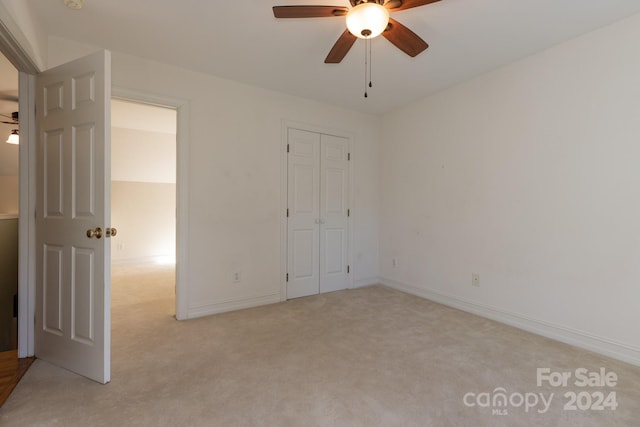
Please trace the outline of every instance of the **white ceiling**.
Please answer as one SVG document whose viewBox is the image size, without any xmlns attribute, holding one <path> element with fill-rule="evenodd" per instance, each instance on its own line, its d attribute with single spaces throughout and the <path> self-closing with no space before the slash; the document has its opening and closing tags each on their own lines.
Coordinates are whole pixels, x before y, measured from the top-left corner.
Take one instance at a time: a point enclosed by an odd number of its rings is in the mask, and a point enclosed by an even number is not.
<svg viewBox="0 0 640 427">
<path fill-rule="evenodd" d="M 437 3 L 393 13 L 392 17 L 410 28 L 430 44 L 430 48 L 415 58 L 410 58 L 381 37 L 373 41 L 373 86 L 367 99 L 363 98 L 364 74 L 364 47 L 358 41 L 341 64 L 323 64 L 324 58 L 345 27 L 344 18 L 275 19 L 270 6 L 305 4 L 348 5 L 348 0 L 252 0 L 230 1 L 177 0 L 87 0 L 84 9 L 77 11 L 66 8 L 61 0 L 14 0 L 28 2 L 44 30 L 48 34 L 168 63 L 234 80 L 368 113 L 383 114 L 452 85 L 584 33 L 640 12 L 640 0 L 443 0 Z"/>
</svg>

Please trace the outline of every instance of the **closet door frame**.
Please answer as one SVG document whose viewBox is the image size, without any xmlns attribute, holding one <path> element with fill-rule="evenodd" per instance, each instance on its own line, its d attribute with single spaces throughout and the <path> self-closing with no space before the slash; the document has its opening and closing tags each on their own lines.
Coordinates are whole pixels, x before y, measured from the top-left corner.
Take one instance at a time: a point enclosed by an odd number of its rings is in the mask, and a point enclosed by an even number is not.
<svg viewBox="0 0 640 427">
<path fill-rule="evenodd" d="M 280 300 L 284 302 L 287 298 L 287 273 L 288 251 L 288 228 L 287 215 L 288 193 L 288 156 L 287 149 L 289 129 L 295 129 L 344 138 L 348 140 L 348 150 L 350 154 L 348 173 L 348 201 L 350 212 L 348 219 L 348 257 L 350 268 L 347 288 L 353 288 L 353 280 L 354 240 L 354 189 L 354 172 L 356 164 L 354 151 L 355 139 L 354 133 L 330 127 L 299 122 L 288 120 L 283 120 L 281 126 L 281 171 L 280 236 L 281 255 L 280 276 Z"/>
</svg>

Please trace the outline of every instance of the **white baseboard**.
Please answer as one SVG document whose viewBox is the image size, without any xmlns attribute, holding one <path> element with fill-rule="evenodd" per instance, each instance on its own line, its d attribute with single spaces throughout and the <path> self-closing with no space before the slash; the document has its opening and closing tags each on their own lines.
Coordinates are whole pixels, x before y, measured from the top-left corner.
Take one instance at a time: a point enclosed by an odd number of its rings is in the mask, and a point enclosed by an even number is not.
<svg viewBox="0 0 640 427">
<path fill-rule="evenodd" d="M 636 347 L 565 327 L 534 319 L 518 314 L 505 311 L 494 307 L 467 301 L 435 291 L 418 287 L 386 278 L 380 278 L 379 282 L 389 287 L 458 309 L 487 318 L 530 332 L 565 343 L 604 355 L 633 365 L 640 366 L 640 349 Z"/>
<path fill-rule="evenodd" d="M 380 278 L 378 277 L 369 277 L 371 278 L 367 278 L 355 280 L 352 284 L 352 289 L 369 286 L 380 284 Z"/>
<path fill-rule="evenodd" d="M 280 302 L 280 294 L 278 293 L 249 298 L 235 299 L 220 302 L 210 303 L 206 303 L 201 305 L 189 307 L 186 319 L 192 319 L 225 312 L 243 309 Z"/>
</svg>

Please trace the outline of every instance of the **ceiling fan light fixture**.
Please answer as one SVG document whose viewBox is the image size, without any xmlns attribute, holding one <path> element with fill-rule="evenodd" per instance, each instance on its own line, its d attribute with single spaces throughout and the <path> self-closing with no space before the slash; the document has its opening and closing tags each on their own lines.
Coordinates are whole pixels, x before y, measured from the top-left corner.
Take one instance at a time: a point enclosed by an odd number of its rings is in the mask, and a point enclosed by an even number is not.
<svg viewBox="0 0 640 427">
<path fill-rule="evenodd" d="M 361 3 L 349 10 L 346 17 L 346 22 L 349 32 L 355 36 L 362 39 L 373 38 L 381 34 L 387 27 L 389 20 L 389 13 L 387 9 L 379 4 L 373 3 Z"/>
<path fill-rule="evenodd" d="M 76 10 L 82 9 L 84 5 L 85 0 L 64 0 L 64 3 L 68 8 Z"/>
<path fill-rule="evenodd" d="M 7 143 L 16 145 L 19 144 L 19 132 L 17 129 L 13 129 L 11 132 L 11 133 L 6 141 Z"/>
</svg>

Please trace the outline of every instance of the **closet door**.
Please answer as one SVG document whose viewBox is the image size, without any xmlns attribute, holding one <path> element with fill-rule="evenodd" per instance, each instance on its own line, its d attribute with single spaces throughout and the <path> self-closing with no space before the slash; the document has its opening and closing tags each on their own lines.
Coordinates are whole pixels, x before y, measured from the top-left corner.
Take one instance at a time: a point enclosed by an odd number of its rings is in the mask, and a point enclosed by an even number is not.
<svg viewBox="0 0 640 427">
<path fill-rule="evenodd" d="M 348 183 L 348 140 L 344 138 L 326 135 L 321 135 L 320 162 L 320 293 L 344 289 L 348 287 Z"/>
<path fill-rule="evenodd" d="M 320 245 L 319 240 L 320 184 L 320 170 L 319 166 L 320 152 L 320 134 L 294 129 L 288 129 L 288 260 L 287 264 L 288 268 L 287 299 L 311 295 L 319 293 L 319 255 Z"/>
<path fill-rule="evenodd" d="M 348 155 L 348 139 L 296 129 L 288 129 L 288 222 L 287 299 L 344 289 L 348 288 Z"/>
</svg>

